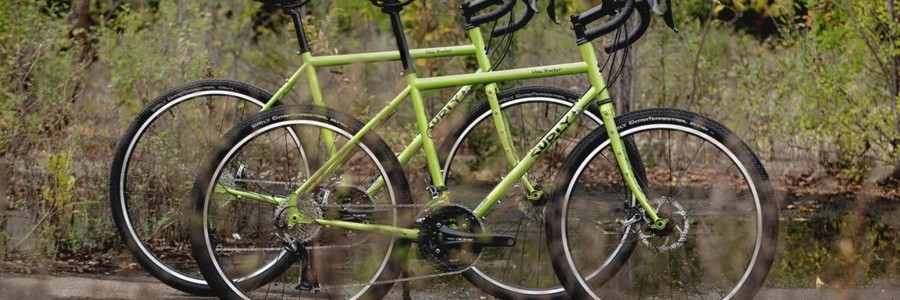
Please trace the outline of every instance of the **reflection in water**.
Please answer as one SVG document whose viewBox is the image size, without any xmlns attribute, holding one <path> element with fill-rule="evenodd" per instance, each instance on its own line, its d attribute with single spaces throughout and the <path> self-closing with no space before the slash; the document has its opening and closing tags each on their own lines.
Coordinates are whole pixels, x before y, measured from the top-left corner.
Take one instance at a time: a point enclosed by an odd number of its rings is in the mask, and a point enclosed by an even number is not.
<svg viewBox="0 0 900 300">
<path fill-rule="evenodd" d="M 897 231 L 900 218 L 894 217 L 900 207 L 897 199 L 880 199 L 864 200 L 840 195 L 820 196 L 790 197 L 780 202 L 782 206 L 780 214 L 778 251 L 772 268 L 761 292 L 767 289 L 815 289 L 816 277 L 821 278 L 831 288 L 860 288 L 864 287 L 899 288 L 900 284 L 896 279 L 900 274 L 900 236 Z M 453 276 L 411 282 L 412 295 L 413 299 L 477 299 L 484 294 L 469 284 L 460 276 Z M 636 251 L 630 259 L 649 259 L 647 252 Z M 486 194 L 489 190 L 479 191 L 467 191 L 467 194 Z M 393 296 L 400 296 L 400 285 L 394 287 Z"/>
<path fill-rule="evenodd" d="M 779 227 L 784 238 L 780 241 L 778 255 L 767 283 L 767 287 L 814 287 L 817 276 L 832 287 L 850 287 L 876 285 L 893 280 L 893 285 L 897 285 L 896 277 L 900 275 L 900 238 L 898 234 L 898 199 L 856 197 L 836 195 L 837 196 L 793 197 L 786 199 Z"/>
</svg>

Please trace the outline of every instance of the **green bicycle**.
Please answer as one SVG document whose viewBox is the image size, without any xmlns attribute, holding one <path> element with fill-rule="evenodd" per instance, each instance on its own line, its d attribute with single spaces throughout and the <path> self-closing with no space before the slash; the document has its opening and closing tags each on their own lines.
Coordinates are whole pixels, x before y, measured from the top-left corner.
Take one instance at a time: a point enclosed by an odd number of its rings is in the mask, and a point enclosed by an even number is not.
<svg viewBox="0 0 900 300">
<path fill-rule="evenodd" d="M 472 265 L 489 258 L 486 251 L 518 245 L 525 237 L 507 235 L 482 223 L 512 186 L 528 186 L 529 168 L 596 102 L 604 127 L 581 141 L 566 161 L 551 197 L 520 197 L 515 206 L 539 220 L 545 219 L 553 269 L 567 291 L 576 298 L 598 297 L 610 290 L 632 292 L 624 297 L 684 297 L 751 298 L 763 283 L 774 256 L 776 213 L 766 172 L 750 149 L 721 124 L 690 112 L 671 109 L 647 109 L 616 118 L 591 40 L 619 30 L 633 11 L 637 11 L 642 24 L 606 48 L 609 52 L 629 46 L 646 31 L 651 11 L 663 14 L 671 26 L 670 4 L 635 0 L 613 1 L 571 17 L 583 62 L 419 79 L 413 69 L 398 13 L 409 1 L 372 1 L 390 17 L 409 87 L 366 124 L 329 108 L 311 105 L 272 108 L 238 124 L 210 154 L 194 184 L 194 214 L 191 218 L 192 249 L 206 281 L 224 298 L 301 297 L 306 290 L 330 298 L 381 298 L 402 278 L 411 244 L 444 275 L 470 272 Z M 587 73 L 592 87 L 522 156 L 511 142 L 503 148 L 517 163 L 473 210 L 455 203 L 463 191 L 447 189 L 436 149 L 430 137 L 420 90 Z M 411 97 L 431 179 L 433 198 L 422 212 L 410 199 L 409 185 L 399 162 L 381 138 L 372 131 L 395 111 L 407 95 Z M 610 15 L 613 20 L 589 30 L 588 24 Z M 608 283 L 614 280 L 629 283 L 623 289 Z M 540 208 L 549 201 L 551 212 L 545 216 Z M 509 273 L 526 266 L 506 266 Z M 295 140 L 302 141 L 303 153 L 297 150 Z M 486 1 L 474 1 L 469 6 L 485 5 Z"/>
<path fill-rule="evenodd" d="M 325 102 L 316 73 L 316 68 L 400 60 L 401 52 L 397 51 L 325 56 L 312 56 L 297 8 L 309 2 L 276 2 L 294 21 L 303 64 L 274 95 L 252 85 L 231 80 L 215 79 L 197 81 L 170 90 L 146 106 L 133 121 L 117 147 L 110 175 L 110 201 L 118 232 L 140 264 L 151 274 L 172 287 L 193 294 L 208 295 L 212 293 L 186 248 L 187 234 L 177 223 L 187 223 L 180 214 L 183 209 L 180 199 L 189 199 L 191 176 L 199 166 L 195 159 L 210 149 L 225 131 L 261 110 L 277 107 L 299 80 L 306 77 L 313 103 L 321 105 Z M 487 98 L 470 109 L 459 126 L 452 128 L 437 152 L 447 188 L 458 191 L 483 189 L 497 181 L 517 159 L 512 149 L 524 149 L 537 141 L 543 133 L 575 103 L 579 95 L 569 91 L 552 87 L 532 86 L 499 91 L 495 84 L 479 88 L 468 85 L 459 89 L 428 123 L 428 130 L 432 131 L 461 103 L 475 91 L 484 90 Z M 542 186 L 550 186 L 552 176 L 575 143 L 601 124 L 597 107 L 590 107 L 586 113 L 589 117 L 572 126 L 565 136 L 566 141 L 549 148 L 550 155 L 530 172 L 523 182 L 522 192 L 503 195 L 510 200 L 494 206 L 492 215 L 504 217 L 483 219 L 484 225 L 514 235 L 519 232 L 523 238 L 516 247 L 487 249 L 483 260 L 462 274 L 481 289 L 499 298 L 558 298 L 566 296 L 550 265 L 548 250 L 534 245 L 544 245 L 542 207 L 534 208 L 519 206 L 519 197 L 547 198 Z M 526 25 L 536 12 L 535 3 L 529 2 L 524 14 L 513 21 L 512 11 L 515 1 L 484 1 L 463 7 L 471 45 L 411 50 L 409 55 L 416 59 L 464 56 L 475 56 L 480 72 L 490 72 L 497 66 L 483 50 L 489 48 L 478 26 L 509 16 L 510 24 L 492 29 L 491 37 L 505 37 Z M 313 154 L 308 154 L 299 134 L 288 131 L 291 145 L 299 155 L 301 175 L 308 176 Z M 401 164 L 406 164 L 424 144 L 421 134 L 404 149 L 399 158 Z M 250 170 L 238 168 L 228 175 L 239 185 L 262 184 L 247 178 Z M 328 153 L 333 153 L 332 133 L 322 132 Z M 524 266 L 518 270 L 539 269 L 543 272 L 505 272 L 512 266 Z M 473 208 L 478 204 L 477 197 L 457 203 Z M 376 179 L 369 188 L 376 190 L 385 183 Z M 499 5 L 493 12 L 479 13 L 494 5 Z M 397 99 L 406 97 L 412 89 L 405 89 Z M 498 137 L 500 127 L 506 133 Z M 480 176 L 468 177 L 475 171 Z M 432 191 L 439 185 L 430 184 Z"/>
</svg>

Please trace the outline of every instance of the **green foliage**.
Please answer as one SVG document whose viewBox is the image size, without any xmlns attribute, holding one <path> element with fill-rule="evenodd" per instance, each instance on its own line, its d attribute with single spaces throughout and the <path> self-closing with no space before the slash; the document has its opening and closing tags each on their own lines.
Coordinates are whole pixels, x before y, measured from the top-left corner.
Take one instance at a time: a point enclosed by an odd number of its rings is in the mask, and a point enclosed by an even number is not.
<svg viewBox="0 0 900 300">
<path fill-rule="evenodd" d="M 781 35 L 762 40 L 750 35 L 738 34 L 731 24 L 717 21 L 706 24 L 705 14 L 697 16 L 698 11 L 709 10 L 708 1 L 688 1 L 677 4 L 675 14 L 683 33 L 674 35 L 657 22 L 640 44 L 639 53 L 642 64 L 638 82 L 642 83 L 639 105 L 684 107 L 710 115 L 733 129 L 767 160 L 777 159 L 792 147 L 800 147 L 809 154 L 801 159 L 817 159 L 824 169 L 848 182 L 861 182 L 875 163 L 892 164 L 900 158 L 898 143 L 900 115 L 896 110 L 891 89 L 890 57 L 897 59 L 898 22 L 890 22 L 884 0 L 842 0 L 843 2 L 807 2 L 809 16 L 796 16 L 787 10 L 794 1 L 775 1 L 766 9 L 779 12 Z M 735 1 L 739 5 L 755 7 L 757 1 Z M 801 23 L 792 23 L 796 19 L 806 19 Z"/>
<path fill-rule="evenodd" d="M 797 76 L 791 85 L 804 100 L 798 103 L 800 114 L 797 120 L 804 136 L 835 153 L 823 159 L 823 164 L 841 172 L 844 178 L 856 182 L 861 181 L 867 173 L 873 160 L 880 160 L 891 163 L 900 158 L 900 151 L 896 138 L 900 133 L 898 126 L 900 115 L 892 105 L 897 97 L 890 89 L 895 80 L 891 75 L 890 60 L 900 56 L 900 44 L 893 40 L 900 36 L 900 27 L 886 15 L 886 2 L 873 0 L 824 2 L 810 10 L 812 29 L 808 32 L 798 29 L 794 48 L 803 50 L 795 54 L 792 61 L 784 61 L 784 67 L 807 71 L 810 76 Z"/>
<path fill-rule="evenodd" d="M 101 63 L 109 66 L 108 83 L 111 92 L 118 96 L 119 104 L 127 107 L 126 113 L 134 115 L 143 104 L 151 100 L 160 93 L 159 87 L 173 86 L 187 81 L 212 75 L 209 50 L 204 45 L 209 41 L 204 34 L 211 26 L 211 13 L 204 11 L 207 7 L 198 1 L 177 2 L 166 1 L 160 3 L 156 11 L 136 10 L 127 5 L 122 7 L 116 19 L 99 28 L 98 34 L 103 37 L 98 44 L 98 55 L 104 59 Z"/>
<path fill-rule="evenodd" d="M 64 152 L 50 155 L 47 160 L 47 166 L 49 173 L 48 183 L 42 187 L 42 195 L 47 204 L 44 217 L 46 220 L 44 224 L 45 232 L 58 238 L 54 241 L 60 241 L 60 235 L 68 231 L 70 226 L 70 221 L 73 215 L 75 203 L 73 203 L 76 180 L 75 176 L 71 174 L 72 153 L 68 152 Z"/>
<path fill-rule="evenodd" d="M 8 152 L 25 150 L 23 146 L 31 135 L 51 132 L 59 127 L 68 113 L 69 105 L 79 88 L 77 81 L 72 79 L 83 72 L 84 65 L 76 60 L 72 50 L 73 42 L 65 37 L 66 21 L 64 17 L 46 17 L 41 12 L 42 2 L 33 3 L 26 1 L 4 1 L 0 6 L 0 97 L 4 97 L 0 104 L 0 156 Z"/>
<path fill-rule="evenodd" d="M 76 177 L 70 174 L 71 160 L 71 153 L 61 153 L 54 155 L 50 155 L 47 163 L 50 175 L 50 185 L 44 187 L 43 196 L 47 199 L 49 199 L 51 204 L 58 209 L 65 207 L 70 206 L 73 196 L 71 193 L 74 189 L 76 181 Z"/>
</svg>

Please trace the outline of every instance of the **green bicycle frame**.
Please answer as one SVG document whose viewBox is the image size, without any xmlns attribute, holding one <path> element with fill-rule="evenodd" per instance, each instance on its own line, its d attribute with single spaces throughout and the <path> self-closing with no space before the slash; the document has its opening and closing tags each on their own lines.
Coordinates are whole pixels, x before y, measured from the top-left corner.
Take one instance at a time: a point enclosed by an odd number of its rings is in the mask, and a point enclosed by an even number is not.
<svg viewBox="0 0 900 300">
<path fill-rule="evenodd" d="M 310 52 L 301 52 L 301 57 L 304 63 L 291 75 L 283 86 L 266 102 L 261 110 L 270 109 L 288 93 L 302 77 L 306 77 L 313 103 L 317 105 L 324 105 L 323 96 L 319 84 L 316 71 L 316 67 L 327 67 L 340 66 L 361 63 L 369 63 L 395 61 L 400 59 L 399 51 L 384 51 L 378 52 L 314 57 Z M 476 49 L 485 49 L 485 43 L 481 31 L 477 28 L 473 28 L 467 31 L 472 45 L 467 45 L 409 50 L 413 59 L 426 59 L 465 56 L 475 56 L 478 66 L 477 74 L 491 69 L 491 62 L 484 51 L 476 51 Z M 495 125 L 501 129 L 498 133 L 509 164 L 513 165 L 519 160 L 508 133 L 508 125 L 500 112 L 499 101 L 496 96 L 498 91 L 495 83 L 485 86 L 488 102 L 493 112 Z M 474 90 L 472 84 L 461 87 L 446 103 L 428 123 L 427 128 L 430 133 L 463 100 Z M 405 147 L 398 157 L 401 164 L 407 163 L 423 145 L 423 135 L 419 134 Z M 272 203 L 272 199 L 282 198 L 268 196 L 221 187 L 217 187 L 215 192 L 228 193 L 244 198 L 254 199 Z M 523 177 L 523 185 L 530 198 L 535 198 L 541 194 L 527 178 Z M 384 186 L 384 178 L 378 178 L 367 190 L 368 194 L 376 193 Z M 323 134 L 328 152 L 332 155 L 336 155 L 333 145 L 333 138 L 329 132 Z M 407 97 L 412 89 L 407 88 L 398 95 L 395 100 Z M 434 155 L 434 161 L 438 160 Z"/>
<path fill-rule="evenodd" d="M 323 56 L 314 56 L 309 52 L 301 52 L 303 63 L 263 107 L 263 111 L 269 109 L 282 99 L 295 85 L 301 77 L 307 77 L 313 104 L 325 106 L 316 71 L 316 67 L 331 67 L 362 63 L 370 63 L 396 61 L 400 59 L 400 51 L 383 51 L 379 52 Z M 476 51 L 476 49 L 485 49 L 485 41 L 478 27 L 467 30 L 472 45 L 467 45 L 409 50 L 411 57 L 415 59 L 425 59 L 467 56 L 475 56 L 478 66 L 477 74 L 491 69 L 491 62 L 484 51 Z M 487 98 L 494 115 L 493 120 L 497 128 L 501 128 L 498 133 L 509 164 L 513 165 L 519 160 L 513 148 L 511 138 L 508 134 L 508 125 L 500 112 L 499 102 L 496 96 L 497 92 L 496 84 L 491 83 L 485 87 Z M 428 132 L 432 131 L 472 90 L 472 85 L 463 85 L 427 124 Z M 398 157 L 400 164 L 406 164 L 423 145 L 423 135 L 419 133 L 404 149 Z M 533 198 L 541 194 L 527 178 L 523 177 L 523 184 L 527 193 Z M 378 178 L 366 192 L 370 194 L 378 191 L 384 186 L 384 178 Z M 323 135 L 328 152 L 334 156 L 333 138 L 328 132 Z M 411 90 L 404 90 L 395 98 L 405 98 Z M 435 154 L 434 161 L 438 159 Z"/>
<path fill-rule="evenodd" d="M 434 186 L 443 187 L 444 183 L 431 131 L 471 90 L 473 85 L 484 84 L 499 138 L 507 160 L 513 167 L 474 210 L 476 217 L 484 218 L 507 190 L 521 180 L 530 200 L 538 199 L 541 195 L 527 179 L 526 172 L 534 163 L 590 105 L 598 101 L 604 127 L 610 138 L 615 157 L 627 185 L 651 220 L 653 228 L 664 228 L 667 220 L 658 217 L 638 184 L 614 122 L 615 113 L 605 82 L 599 70 L 594 47 L 590 42 L 578 45 L 583 62 L 496 71 L 490 71 L 491 65 L 485 53 L 476 49 L 484 49 L 484 41 L 479 28 L 472 28 L 468 33 L 474 45 L 410 50 L 411 57 L 417 59 L 475 55 L 480 69 L 473 74 L 454 75 L 424 78 L 419 78 L 412 72 L 404 75 L 408 85 L 344 145 L 339 149 L 330 149 L 334 142 L 326 134 L 326 143 L 329 147 L 330 158 L 287 198 L 259 194 L 218 187 L 216 191 L 273 204 L 282 204 L 287 200 L 289 225 L 315 223 L 325 226 L 351 230 L 377 232 L 410 239 L 418 237 L 418 230 L 391 226 L 304 217 L 296 207 L 300 195 L 310 191 L 321 183 L 325 176 L 343 163 L 363 136 L 387 120 L 407 97 L 411 98 L 418 132 L 416 137 L 397 158 L 405 164 L 420 148 L 424 148 L 428 170 Z M 511 142 L 507 123 L 501 112 L 497 98 L 497 82 L 580 74 L 588 74 L 591 87 L 524 157 L 519 157 Z M 313 57 L 308 51 L 302 54 L 304 63 L 287 81 L 263 108 L 267 109 L 286 95 L 304 73 L 308 79 L 314 104 L 320 105 L 324 104 L 315 71 L 316 67 L 387 61 L 400 59 L 399 51 Z M 421 91 L 445 88 L 462 86 L 430 122 L 426 117 Z M 383 179 L 379 178 L 367 190 L 368 194 L 377 193 L 383 185 Z M 449 191 L 441 190 L 432 202 L 445 202 L 449 200 Z"/>
</svg>

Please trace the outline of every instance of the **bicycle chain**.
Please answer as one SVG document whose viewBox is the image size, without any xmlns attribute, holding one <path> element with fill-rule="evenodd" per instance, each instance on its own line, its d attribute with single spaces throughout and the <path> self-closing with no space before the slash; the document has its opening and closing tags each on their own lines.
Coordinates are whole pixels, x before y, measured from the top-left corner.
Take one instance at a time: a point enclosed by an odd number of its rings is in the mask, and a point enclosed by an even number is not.
<svg viewBox="0 0 900 300">
<path fill-rule="evenodd" d="M 333 289 L 337 288 L 358 287 L 379 284 L 392 284 L 411 281 L 435 278 L 447 276 L 458 275 L 467 271 L 473 267 L 471 266 L 459 270 L 447 272 L 426 275 L 411 277 L 405 277 L 394 279 L 379 281 L 368 283 L 358 283 L 335 285 L 321 285 L 315 289 Z"/>
<path fill-rule="evenodd" d="M 377 284 L 391 284 L 410 281 L 428 279 L 449 276 L 458 275 L 472 269 L 473 264 L 459 270 L 445 272 L 411 277 L 406 277 L 394 279 L 363 283 L 358 283 L 335 285 L 321 285 L 315 289 L 330 289 L 372 285 Z M 352 207 L 357 208 L 423 208 L 428 207 L 428 204 L 345 204 L 330 204 L 320 205 L 318 206 L 323 209 L 330 208 Z M 239 248 L 217 247 L 216 251 L 240 252 L 267 251 L 277 252 L 280 251 L 285 251 L 285 247 L 254 248 L 256 249 L 246 248 Z M 299 186 L 296 182 L 291 182 L 266 180 L 236 179 L 232 182 L 292 186 Z M 305 246 L 306 249 L 330 249 L 353 246 L 355 245 L 323 245 L 319 246 Z"/>
<path fill-rule="evenodd" d="M 247 183 L 264 184 L 273 185 L 277 185 L 292 186 L 299 187 L 302 182 L 297 183 L 297 182 L 278 181 L 270 180 L 247 179 L 233 179 L 233 182 L 238 183 L 236 182 Z"/>
</svg>

